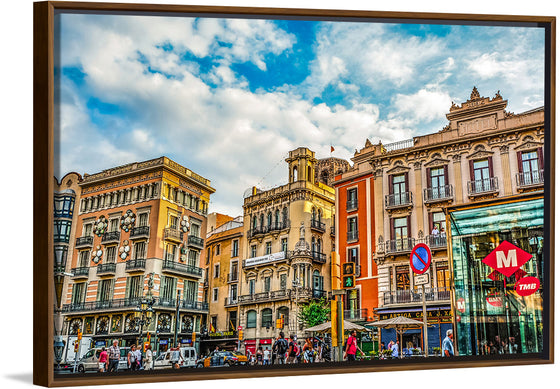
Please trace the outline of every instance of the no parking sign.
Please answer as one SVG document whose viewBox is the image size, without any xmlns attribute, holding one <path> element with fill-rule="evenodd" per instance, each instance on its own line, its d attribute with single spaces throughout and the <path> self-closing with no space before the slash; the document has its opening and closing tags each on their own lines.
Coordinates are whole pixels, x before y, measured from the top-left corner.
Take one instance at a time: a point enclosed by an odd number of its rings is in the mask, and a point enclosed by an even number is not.
<svg viewBox="0 0 560 389">
<path fill-rule="evenodd" d="M 426 272 L 429 268 L 431 263 L 432 254 L 430 249 L 427 245 L 423 243 L 419 243 L 413 247 L 410 257 L 410 265 L 413 271 L 417 274 L 422 274 Z"/>
</svg>

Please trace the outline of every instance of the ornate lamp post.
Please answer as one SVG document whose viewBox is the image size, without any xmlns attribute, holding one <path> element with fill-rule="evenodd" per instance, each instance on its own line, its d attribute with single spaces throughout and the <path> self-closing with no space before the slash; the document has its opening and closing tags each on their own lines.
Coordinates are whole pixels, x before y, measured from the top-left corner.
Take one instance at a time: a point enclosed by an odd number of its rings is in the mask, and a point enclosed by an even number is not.
<svg viewBox="0 0 560 389">
<path fill-rule="evenodd" d="M 142 345 L 143 341 L 143 329 L 144 325 L 148 325 L 151 321 L 153 314 L 153 306 L 154 302 L 153 298 L 143 298 L 140 302 L 136 309 L 134 313 L 137 325 L 140 326 L 138 342 L 139 346 L 143 349 Z"/>
</svg>

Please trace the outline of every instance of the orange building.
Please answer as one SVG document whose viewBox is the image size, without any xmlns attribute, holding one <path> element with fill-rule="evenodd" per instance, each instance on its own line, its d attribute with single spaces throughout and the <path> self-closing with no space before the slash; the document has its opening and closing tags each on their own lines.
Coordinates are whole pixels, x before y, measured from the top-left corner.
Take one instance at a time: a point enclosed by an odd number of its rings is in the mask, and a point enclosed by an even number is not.
<svg viewBox="0 0 560 389">
<path fill-rule="evenodd" d="M 374 221 L 372 217 L 374 213 L 374 179 L 373 172 L 369 163 L 370 155 L 366 153 L 355 154 L 352 159 L 354 163 L 353 168 L 335 177 L 334 185 L 336 192 L 335 213 L 337 234 L 336 235 L 335 249 L 341 265 L 347 262 L 355 262 L 355 288 L 347 289 L 344 304 L 344 313 L 345 319 L 368 321 L 373 319 L 374 309 L 378 307 L 378 298 L 377 265 L 372 259 L 375 248 Z"/>
<path fill-rule="evenodd" d="M 190 343 L 207 320 L 208 306 L 203 300 L 203 282 L 206 270 L 204 249 L 208 203 L 214 190 L 207 179 L 165 157 L 129 164 L 90 175 L 85 174 L 80 184 L 79 214 L 76 224 L 76 236 L 71 264 L 71 281 L 66 292 L 62 309 L 67 325 L 65 335 L 75 335 L 79 329 L 97 344 L 108 344 L 113 339 L 120 339 L 123 345 L 137 342 L 140 336 L 148 331 L 153 335 L 159 333 L 153 348 L 166 349 L 173 340 L 177 328 L 179 342 Z M 175 320 L 177 306 L 179 310 L 179 323 Z M 142 317 L 139 308 L 143 308 L 147 316 Z"/>
</svg>

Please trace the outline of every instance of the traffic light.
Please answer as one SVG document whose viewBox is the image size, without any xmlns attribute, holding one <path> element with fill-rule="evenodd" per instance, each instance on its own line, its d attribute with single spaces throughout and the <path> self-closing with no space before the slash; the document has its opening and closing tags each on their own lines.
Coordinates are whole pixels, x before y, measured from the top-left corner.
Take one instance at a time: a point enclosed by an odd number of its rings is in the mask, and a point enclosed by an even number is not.
<svg viewBox="0 0 560 389">
<path fill-rule="evenodd" d="M 151 334 L 149 331 L 147 334 L 147 342 L 150 343 L 151 341 Z"/>
<path fill-rule="evenodd" d="M 355 285 L 355 263 L 353 262 L 347 262 L 343 264 L 342 273 L 342 287 L 345 288 L 353 288 Z"/>
<path fill-rule="evenodd" d="M 283 314 L 281 314 L 281 319 L 280 317 L 281 323 L 281 328 L 284 328 L 284 321 L 285 315 Z"/>
<path fill-rule="evenodd" d="M 343 288 L 353 288 L 355 285 L 355 276 L 353 275 L 345 275 L 342 280 L 343 284 Z"/>
<path fill-rule="evenodd" d="M 196 332 L 193 331 L 192 334 L 192 344 L 194 345 L 196 341 Z"/>
<path fill-rule="evenodd" d="M 243 330 L 239 330 L 238 333 L 238 340 L 243 340 Z"/>
<path fill-rule="evenodd" d="M 81 343 L 77 340 L 75 341 L 74 342 L 74 353 L 77 353 L 79 348 L 79 343 Z"/>
</svg>

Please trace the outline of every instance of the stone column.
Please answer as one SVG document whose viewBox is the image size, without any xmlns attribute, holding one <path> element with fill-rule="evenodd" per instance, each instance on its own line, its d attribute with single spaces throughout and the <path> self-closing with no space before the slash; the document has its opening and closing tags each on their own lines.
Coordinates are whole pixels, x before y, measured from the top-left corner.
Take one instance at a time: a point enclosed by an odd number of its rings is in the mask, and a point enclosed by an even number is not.
<svg viewBox="0 0 560 389">
<path fill-rule="evenodd" d="M 461 158 L 462 160 L 460 153 L 452 156 L 453 163 L 454 183 L 455 199 L 456 203 L 464 203 L 463 194 L 463 183 L 470 180 L 470 178 L 463 179 L 461 169 Z"/>
<path fill-rule="evenodd" d="M 413 238 L 415 234 L 418 238 L 419 231 L 422 230 L 425 237 L 426 235 L 426 230 L 424 225 L 423 198 L 422 171 L 422 163 L 418 161 L 419 162 L 414 162 L 414 188 L 411 187 L 409 182 L 409 184 L 414 198 L 413 202 L 416 215 L 416 234 L 409 230 L 409 236 Z M 411 222 L 411 228 L 412 226 L 412 220 Z"/>
<path fill-rule="evenodd" d="M 510 164 L 509 145 L 500 146 L 500 151 L 502 174 L 502 179 L 504 194 L 505 196 L 512 195 L 512 180 Z"/>
</svg>

